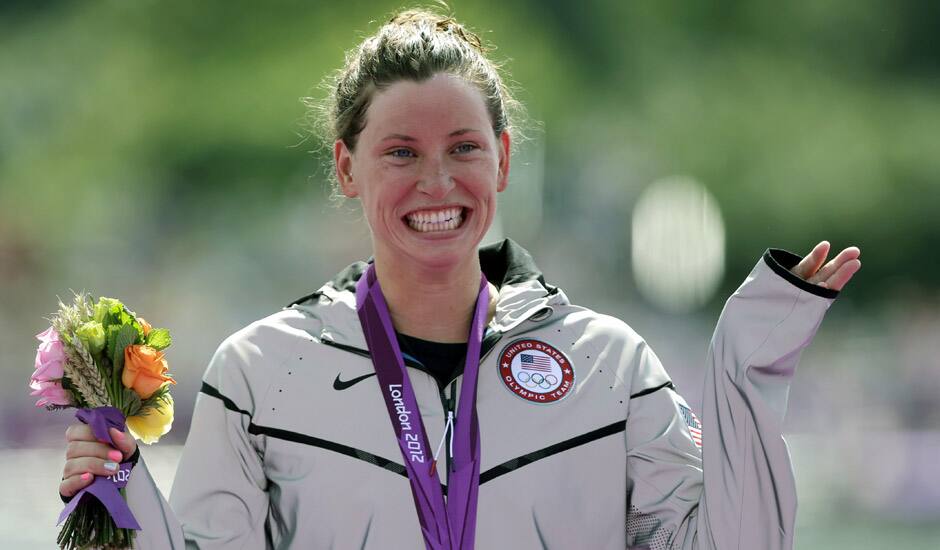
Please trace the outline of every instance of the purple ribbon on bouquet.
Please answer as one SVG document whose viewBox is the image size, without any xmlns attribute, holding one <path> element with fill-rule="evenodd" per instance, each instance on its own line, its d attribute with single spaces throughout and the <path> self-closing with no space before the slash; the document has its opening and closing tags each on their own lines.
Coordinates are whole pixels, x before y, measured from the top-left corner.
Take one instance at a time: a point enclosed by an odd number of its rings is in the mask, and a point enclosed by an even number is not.
<svg viewBox="0 0 940 550">
<path fill-rule="evenodd" d="M 77 493 L 60 514 L 57 524 L 62 523 L 75 509 L 86 494 L 92 495 L 102 503 L 118 528 L 141 530 L 141 528 L 119 490 L 127 485 L 133 464 L 129 462 L 123 462 L 115 472 L 108 476 L 95 476 L 94 482 Z M 75 417 L 90 426 L 96 438 L 102 442 L 114 445 L 108 428 L 113 427 L 124 433 L 125 429 L 125 417 L 119 409 L 112 407 L 100 407 L 92 409 L 79 409 Z"/>
</svg>

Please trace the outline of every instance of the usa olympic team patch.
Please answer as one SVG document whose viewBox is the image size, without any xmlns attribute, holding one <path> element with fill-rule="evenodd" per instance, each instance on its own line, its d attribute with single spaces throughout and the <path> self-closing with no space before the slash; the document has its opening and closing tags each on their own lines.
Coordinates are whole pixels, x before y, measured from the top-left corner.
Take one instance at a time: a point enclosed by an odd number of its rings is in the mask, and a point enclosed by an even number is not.
<svg viewBox="0 0 940 550">
<path fill-rule="evenodd" d="M 559 401 L 568 395 L 574 387 L 575 377 L 573 367 L 567 357 L 556 348 L 544 342 L 532 339 L 521 339 L 510 343 L 501 352 L 498 365 L 499 376 L 507 389 L 519 397 L 529 402 L 546 404 Z"/>
</svg>

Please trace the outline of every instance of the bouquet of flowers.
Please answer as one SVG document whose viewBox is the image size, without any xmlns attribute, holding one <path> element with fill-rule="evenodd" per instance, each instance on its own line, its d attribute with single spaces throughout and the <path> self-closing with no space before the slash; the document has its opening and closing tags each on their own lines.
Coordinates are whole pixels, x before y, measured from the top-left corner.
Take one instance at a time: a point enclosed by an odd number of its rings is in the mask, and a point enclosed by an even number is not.
<svg viewBox="0 0 940 550">
<path fill-rule="evenodd" d="M 68 306 L 59 301 L 59 310 L 49 319 L 51 326 L 36 337 L 40 340 L 30 386 L 39 398 L 36 405 L 52 410 L 78 407 L 77 418 L 90 425 L 98 441 L 113 444 L 107 429 L 114 427 L 123 432 L 126 427 L 135 438 L 147 444 L 155 442 L 170 429 L 173 417 L 173 401 L 169 393 L 169 384 L 176 383 L 167 373 L 168 368 L 162 351 L 172 344 L 168 329 L 155 328 L 115 299 L 102 297 L 96 301 L 85 292 L 75 294 L 73 303 Z M 133 464 L 125 461 L 114 474 L 106 477 L 96 476 L 95 481 L 73 497 L 59 519 L 65 523 L 58 537 L 59 546 L 64 549 L 95 547 L 130 548 L 135 530 L 140 528 L 126 504 L 124 490 Z"/>
</svg>

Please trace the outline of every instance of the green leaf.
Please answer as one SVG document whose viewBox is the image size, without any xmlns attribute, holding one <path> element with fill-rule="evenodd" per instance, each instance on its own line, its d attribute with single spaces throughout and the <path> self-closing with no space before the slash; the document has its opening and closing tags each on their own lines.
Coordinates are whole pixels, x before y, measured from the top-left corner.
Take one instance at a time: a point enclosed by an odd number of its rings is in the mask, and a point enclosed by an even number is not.
<svg viewBox="0 0 940 550">
<path fill-rule="evenodd" d="M 159 408 L 169 404 L 169 389 L 168 385 L 163 385 L 149 397 L 141 401 L 142 412 L 151 408 Z"/>
<path fill-rule="evenodd" d="M 122 306 L 122 310 L 119 317 L 119 322 L 123 325 L 128 325 L 133 327 L 138 332 L 134 342 L 136 344 L 144 344 L 143 328 L 132 311 L 131 313 L 125 306 Z"/>
<path fill-rule="evenodd" d="M 172 341 L 169 330 L 164 328 L 156 328 L 151 330 L 146 339 L 146 344 L 158 350 L 162 350 L 170 346 Z"/>
<path fill-rule="evenodd" d="M 130 325 L 122 325 L 118 331 L 112 353 L 113 373 L 116 378 L 122 370 L 124 365 L 124 351 L 127 346 L 133 344 L 138 335 L 137 329 Z"/>
<path fill-rule="evenodd" d="M 118 325 L 110 325 L 107 329 L 107 343 L 106 345 L 107 355 L 109 358 L 113 358 L 118 335 L 121 331 L 122 327 Z"/>
<path fill-rule="evenodd" d="M 123 409 L 122 411 L 126 417 L 135 416 L 141 412 L 142 406 L 142 401 L 136 392 L 125 388 L 123 398 Z"/>
<path fill-rule="evenodd" d="M 119 301 L 115 300 L 109 304 L 108 314 L 109 324 L 114 324 L 118 325 L 122 324 L 121 321 L 121 314 L 124 310 L 124 306 Z"/>
<path fill-rule="evenodd" d="M 79 392 L 68 376 L 63 376 L 60 383 L 65 390 L 69 392 L 73 400 L 78 408 L 85 408 L 87 405 Z"/>
<path fill-rule="evenodd" d="M 111 323 L 111 312 L 114 308 L 115 304 L 122 307 L 120 301 L 112 298 L 100 297 L 97 303 L 94 307 L 93 319 L 103 325 L 106 330 Z"/>
</svg>

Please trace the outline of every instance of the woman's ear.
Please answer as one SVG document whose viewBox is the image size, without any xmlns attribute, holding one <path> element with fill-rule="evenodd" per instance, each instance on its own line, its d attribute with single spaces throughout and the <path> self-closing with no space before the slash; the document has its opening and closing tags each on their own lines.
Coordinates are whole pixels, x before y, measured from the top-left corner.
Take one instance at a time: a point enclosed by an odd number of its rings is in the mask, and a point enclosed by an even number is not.
<svg viewBox="0 0 940 550">
<path fill-rule="evenodd" d="M 498 168 L 497 191 L 500 192 L 504 191 L 508 185 L 508 179 L 510 164 L 510 152 L 511 140 L 508 131 L 503 131 L 499 137 L 499 157 Z"/>
<path fill-rule="evenodd" d="M 354 198 L 358 196 L 358 189 L 354 181 L 352 173 L 352 154 L 346 145 L 344 141 L 340 139 L 334 143 L 334 164 L 336 171 L 337 180 L 344 195 L 349 198 Z"/>
</svg>

